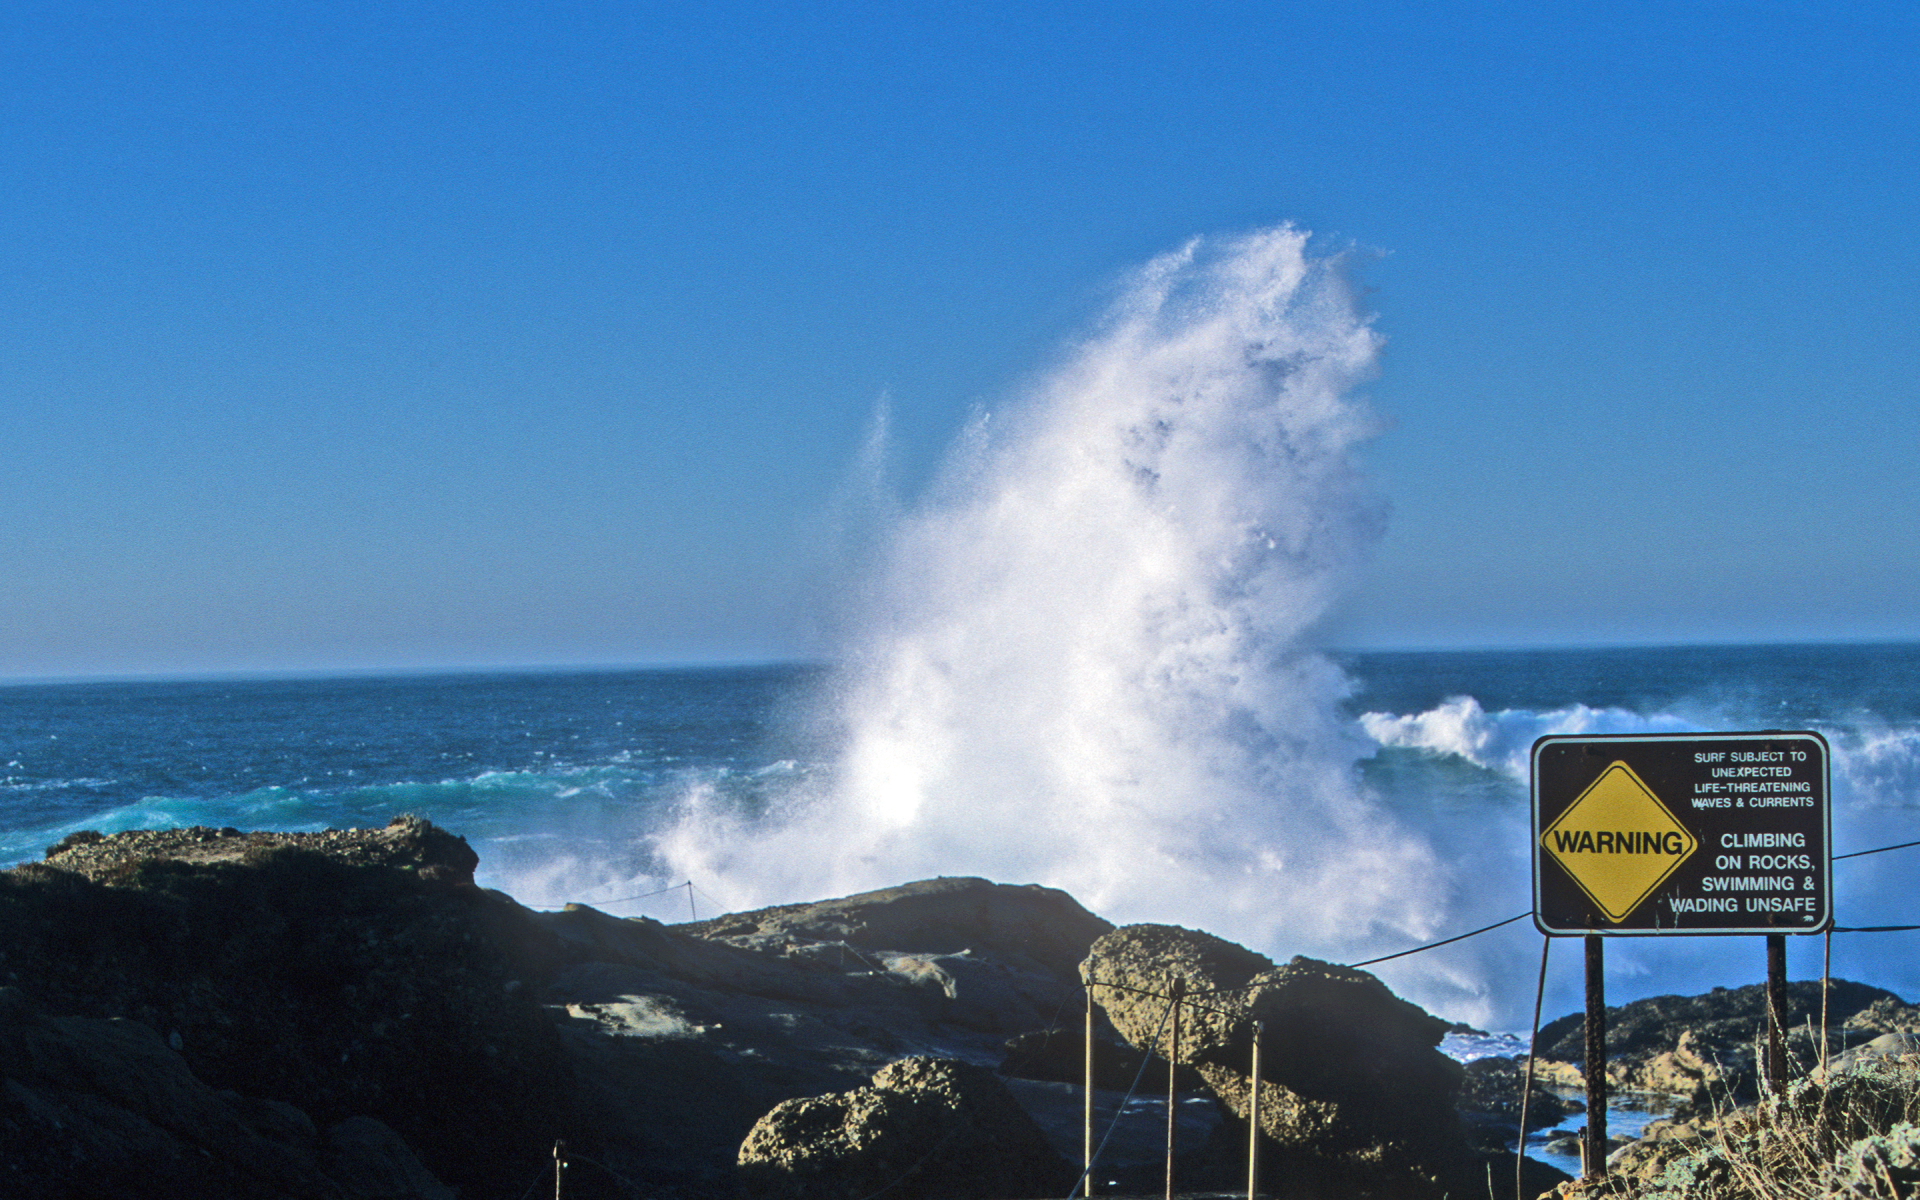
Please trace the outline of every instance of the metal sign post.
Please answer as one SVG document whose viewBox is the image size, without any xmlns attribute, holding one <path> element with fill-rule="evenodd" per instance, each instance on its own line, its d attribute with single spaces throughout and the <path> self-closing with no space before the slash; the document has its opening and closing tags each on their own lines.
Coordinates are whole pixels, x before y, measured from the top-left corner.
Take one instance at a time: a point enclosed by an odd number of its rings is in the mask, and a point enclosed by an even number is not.
<svg viewBox="0 0 1920 1200">
<path fill-rule="evenodd" d="M 1532 758 L 1534 920 L 1543 934 L 1587 938 L 1587 1063 L 1589 1099 L 1586 1175 L 1605 1174 L 1605 1022 L 1602 937 L 1763 933 L 1768 943 L 1769 1042 L 1765 1068 L 1774 1084 L 1784 1080 L 1785 933 L 1820 934 L 1831 925 L 1830 748 L 1818 733 L 1768 731 L 1708 734 L 1555 735 L 1535 741 Z"/>
</svg>

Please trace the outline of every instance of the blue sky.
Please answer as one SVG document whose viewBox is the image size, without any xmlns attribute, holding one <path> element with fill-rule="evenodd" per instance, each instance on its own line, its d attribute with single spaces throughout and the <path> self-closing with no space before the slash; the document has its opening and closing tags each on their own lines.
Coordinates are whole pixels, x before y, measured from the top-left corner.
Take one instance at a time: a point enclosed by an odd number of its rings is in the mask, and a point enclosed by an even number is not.
<svg viewBox="0 0 1920 1200">
<path fill-rule="evenodd" d="M 1296 221 L 1329 252 L 1350 249 L 1387 346 L 1371 398 L 1391 426 L 1366 455 L 1393 521 L 1329 638 L 1356 647 L 1920 638 L 1919 411 L 1919 20 L 1907 6 L 1778 3 L 594 4 L 20 4 L 0 31 L 0 454 L 0 676 L 760 659 L 805 653 L 825 518 L 877 400 L 889 399 L 905 483 L 923 480 L 972 407 L 1006 396 L 1096 312 L 1118 273 L 1191 237 Z"/>
</svg>

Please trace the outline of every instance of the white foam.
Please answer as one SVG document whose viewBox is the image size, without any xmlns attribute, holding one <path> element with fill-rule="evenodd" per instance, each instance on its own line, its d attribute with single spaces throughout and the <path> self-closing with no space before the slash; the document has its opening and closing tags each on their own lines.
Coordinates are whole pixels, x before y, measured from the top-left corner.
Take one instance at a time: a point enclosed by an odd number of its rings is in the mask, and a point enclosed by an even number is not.
<svg viewBox="0 0 1920 1200">
<path fill-rule="evenodd" d="M 1223 242 L 1196 242 L 1145 267 L 1101 326 L 1010 411 L 974 423 L 932 501 L 898 520 L 873 572 L 850 591 L 861 598 L 830 707 L 845 736 L 831 779 L 789 791 L 771 814 L 747 817 L 711 789 L 694 788 L 656 846 L 672 878 L 693 878 L 733 906 L 816 898 L 945 873 L 1060 886 L 1111 919 L 1187 922 L 1280 954 L 1427 937 L 1447 920 L 1447 878 L 1426 843 L 1382 810 L 1357 781 L 1356 760 L 1373 749 L 1337 711 L 1348 681 L 1306 643 L 1382 521 L 1349 456 L 1377 425 L 1351 390 L 1373 371 L 1378 339 L 1355 308 L 1337 262 L 1309 256 L 1304 233 L 1285 227 Z"/>
<path fill-rule="evenodd" d="M 1682 732 L 1698 728 L 1684 718 L 1669 714 L 1644 715 L 1620 708 L 1595 708 L 1580 704 L 1544 712 L 1516 708 L 1488 713 L 1474 697 L 1462 696 L 1450 698 L 1437 707 L 1411 716 L 1369 712 L 1359 718 L 1363 730 L 1380 745 L 1420 749 L 1436 754 L 1456 756 L 1485 769 L 1497 771 L 1524 783 L 1529 779 L 1531 747 L 1538 738 L 1551 735 Z"/>
</svg>

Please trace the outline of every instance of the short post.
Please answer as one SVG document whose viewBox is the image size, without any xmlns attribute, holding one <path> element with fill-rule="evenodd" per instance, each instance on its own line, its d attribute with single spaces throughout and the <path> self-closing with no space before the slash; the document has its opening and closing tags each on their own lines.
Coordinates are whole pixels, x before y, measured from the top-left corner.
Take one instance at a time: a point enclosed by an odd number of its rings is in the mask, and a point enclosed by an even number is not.
<svg viewBox="0 0 1920 1200">
<path fill-rule="evenodd" d="M 1167 1062 L 1168 1077 L 1167 1098 L 1165 1200 L 1173 1200 L 1175 1173 L 1177 1095 L 1177 1072 L 1181 1019 L 1181 1004 L 1184 991 L 1184 979 L 1176 978 L 1172 981 L 1171 1024 Z"/>
<path fill-rule="evenodd" d="M 1094 1162 L 1095 1062 L 1094 1057 L 1095 1035 L 1095 1004 L 1090 983 L 1087 989 L 1084 1040 L 1084 1083 L 1083 1157 L 1084 1171 L 1082 1196 L 1091 1198 L 1094 1194 Z"/>
<path fill-rule="evenodd" d="M 1260 1126 L 1261 1048 L 1262 1022 L 1256 1020 L 1252 1027 L 1250 1075 L 1248 1171 L 1248 1200 L 1258 1200 L 1258 1169 Z"/>
<path fill-rule="evenodd" d="M 555 1200 L 564 1200 L 563 1193 L 563 1182 L 564 1174 L 567 1164 L 565 1157 L 565 1142 L 561 1140 L 556 1140 L 553 1150 L 554 1166 L 554 1194 Z"/>
<path fill-rule="evenodd" d="M 1585 1069 L 1587 1088 L 1588 1121 L 1583 1149 L 1583 1178 L 1600 1178 L 1606 1175 L 1607 1110 L 1607 1069 L 1604 981 L 1604 936 L 1589 933 L 1585 938 L 1586 998 L 1585 1027 Z"/>
<path fill-rule="evenodd" d="M 1768 1013 L 1768 1036 L 1765 1060 L 1765 1079 L 1770 1090 L 1777 1090 L 1785 1085 L 1787 1073 L 1785 1042 L 1785 1022 L 1787 1003 L 1787 991 L 1785 934 L 1769 932 L 1766 936 L 1767 958 L 1767 977 L 1766 994 Z"/>
</svg>

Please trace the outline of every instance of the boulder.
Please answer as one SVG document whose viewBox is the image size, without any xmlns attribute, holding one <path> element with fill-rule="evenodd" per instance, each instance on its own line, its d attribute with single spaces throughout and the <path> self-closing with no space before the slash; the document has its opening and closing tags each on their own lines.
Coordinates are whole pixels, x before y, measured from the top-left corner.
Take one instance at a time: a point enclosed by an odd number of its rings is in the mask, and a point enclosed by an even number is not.
<svg viewBox="0 0 1920 1200">
<path fill-rule="evenodd" d="M 1076 1176 L 991 1070 L 959 1061 L 917 1057 L 894 1062 L 875 1074 L 871 1086 L 843 1093 L 788 1100 L 761 1117 L 738 1149 L 742 1194 L 755 1200 L 858 1200 L 886 1190 L 929 1200 L 986 1200 L 1065 1193 Z"/>
<path fill-rule="evenodd" d="M 1433 1198 L 1468 1187 L 1484 1192 L 1483 1163 L 1472 1151 L 1453 1101 L 1463 1070 L 1436 1049 L 1449 1024 L 1394 995 L 1374 975 L 1298 956 L 1280 967 L 1264 956 L 1208 934 L 1171 926 L 1139 925 L 1121 928 L 1096 940 L 1082 966 L 1083 977 L 1116 1029 L 1133 1045 L 1166 1053 L 1166 998 L 1177 978 L 1192 1001 L 1184 1007 L 1177 1061 L 1194 1066 L 1229 1112 L 1243 1123 L 1251 1112 L 1250 1046 L 1254 1021 L 1263 1023 L 1259 1118 L 1272 1178 L 1297 1191 Z"/>
</svg>

